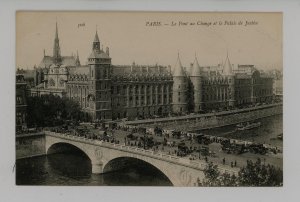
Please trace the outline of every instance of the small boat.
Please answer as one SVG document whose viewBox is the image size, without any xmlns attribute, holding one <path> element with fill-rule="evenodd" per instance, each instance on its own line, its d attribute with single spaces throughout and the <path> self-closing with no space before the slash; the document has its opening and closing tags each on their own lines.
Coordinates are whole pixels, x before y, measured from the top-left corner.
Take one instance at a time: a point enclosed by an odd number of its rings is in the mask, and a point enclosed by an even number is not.
<svg viewBox="0 0 300 202">
<path fill-rule="evenodd" d="M 237 126 L 237 130 L 244 131 L 242 130 L 247 130 L 259 127 L 261 126 L 261 122 L 251 123 L 248 122 L 244 124 L 242 123 L 238 124 Z"/>
</svg>

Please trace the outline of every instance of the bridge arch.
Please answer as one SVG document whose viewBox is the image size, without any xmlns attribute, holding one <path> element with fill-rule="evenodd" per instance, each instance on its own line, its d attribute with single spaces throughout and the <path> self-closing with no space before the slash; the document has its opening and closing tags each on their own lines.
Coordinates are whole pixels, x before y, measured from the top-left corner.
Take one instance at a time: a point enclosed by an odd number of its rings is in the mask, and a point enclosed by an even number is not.
<svg viewBox="0 0 300 202">
<path fill-rule="evenodd" d="M 82 149 L 73 144 L 64 142 L 58 142 L 51 145 L 47 148 L 46 153 L 47 155 L 52 154 L 59 153 L 63 153 L 74 152 L 79 153 L 79 152 L 85 156 L 91 161 L 91 159 L 87 153 Z"/>
<path fill-rule="evenodd" d="M 147 170 L 147 172 L 152 172 L 160 178 L 161 180 L 166 182 L 166 185 L 170 185 L 172 186 L 174 185 L 170 177 L 165 174 L 161 169 L 149 162 L 138 158 L 126 156 L 120 156 L 110 160 L 104 164 L 103 165 L 103 173 L 111 172 L 121 170 L 128 167 L 128 166 L 132 166 L 139 169 L 143 170 L 143 171 Z"/>
<path fill-rule="evenodd" d="M 151 165 L 152 166 L 158 170 L 170 181 L 173 186 L 178 186 L 181 182 L 178 181 L 177 172 L 173 172 L 176 171 L 178 169 L 178 165 L 171 164 L 168 162 L 161 161 L 160 159 L 156 159 L 149 157 L 148 157 L 141 155 L 131 154 L 127 152 L 114 152 L 113 154 L 109 155 L 103 155 L 107 157 L 104 160 L 102 165 L 103 171 L 107 171 L 109 169 L 104 167 L 110 164 L 107 164 L 115 159 L 122 158 L 131 158 L 136 159 Z"/>
<path fill-rule="evenodd" d="M 52 151 L 48 149 L 53 145 L 59 143 L 65 143 L 76 147 L 84 152 L 89 158 L 91 162 L 92 169 L 92 173 L 99 174 L 107 171 L 108 168 L 104 168 L 115 159 L 120 158 L 133 158 L 141 160 L 150 164 L 163 173 L 169 180 L 174 186 L 194 186 L 198 179 L 202 179 L 205 177 L 201 167 L 197 164 L 195 169 L 195 165 L 190 163 L 188 159 L 176 159 L 160 154 L 155 154 L 152 152 L 137 148 L 132 148 L 127 146 L 121 145 L 116 145 L 74 136 L 57 134 L 51 132 L 47 132 L 45 138 L 45 146 L 47 154 Z"/>
<path fill-rule="evenodd" d="M 89 156 L 81 149 L 77 147 L 72 144 L 66 143 L 55 143 L 50 146 L 47 151 L 47 154 L 54 154 L 52 155 L 48 155 L 47 160 L 52 169 L 56 170 L 62 173 L 67 176 L 72 176 L 81 177 L 86 176 L 91 174 L 92 170 L 92 162 Z M 78 167 L 80 164 L 80 168 Z"/>
<path fill-rule="evenodd" d="M 47 156 L 49 154 L 57 153 L 70 150 L 75 150 L 80 151 L 91 160 L 92 160 L 92 156 L 90 155 L 88 151 L 87 151 L 80 145 L 76 145 L 76 142 L 73 143 L 61 141 L 60 141 L 52 143 L 46 145 L 46 152 Z"/>
</svg>

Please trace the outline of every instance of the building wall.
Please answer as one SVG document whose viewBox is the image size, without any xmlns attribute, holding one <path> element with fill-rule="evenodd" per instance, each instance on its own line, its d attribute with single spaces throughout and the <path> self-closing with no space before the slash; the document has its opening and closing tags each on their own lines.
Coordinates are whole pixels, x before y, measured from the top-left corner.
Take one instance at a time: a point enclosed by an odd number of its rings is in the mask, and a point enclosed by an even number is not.
<svg viewBox="0 0 300 202">
<path fill-rule="evenodd" d="M 17 75 L 16 78 L 16 130 L 17 132 L 23 130 L 27 128 L 26 118 L 27 114 L 26 110 L 27 110 L 26 88 L 27 85 L 22 75 Z"/>
<path fill-rule="evenodd" d="M 110 64 L 89 64 L 87 74 L 78 75 L 69 73 L 66 79 L 65 86 L 52 88 L 45 84 L 46 89 L 39 89 L 39 95 L 46 94 L 65 95 L 69 98 L 78 102 L 83 110 L 95 119 L 119 119 L 124 118 L 135 119 L 136 117 L 143 118 L 153 117 L 155 115 L 167 115 L 171 113 L 183 113 L 187 112 L 188 105 L 192 103 L 194 107 L 192 112 L 207 111 L 218 110 L 241 105 L 268 102 L 272 100 L 273 82 L 272 78 L 268 77 L 263 77 L 257 72 L 244 77 L 234 76 L 225 76 L 219 75 L 209 76 L 205 75 L 200 78 L 186 77 L 164 77 L 156 76 L 152 81 L 142 77 L 136 80 L 126 74 L 121 78 L 112 78 L 113 75 Z M 49 72 L 44 78 L 48 81 L 52 77 L 59 81 L 64 74 L 53 73 Z M 192 89 L 188 89 L 188 82 L 192 83 Z M 91 71 L 93 68 L 93 76 Z"/>
<path fill-rule="evenodd" d="M 211 110 L 216 109 L 225 108 L 229 107 L 229 99 L 230 101 L 229 92 L 229 86 L 228 79 L 225 77 L 211 77 L 209 78 L 208 77 L 201 79 L 203 80 L 202 84 L 202 88 L 203 96 L 202 94 L 203 105 L 203 109 L 207 111 L 207 110 Z"/>
<path fill-rule="evenodd" d="M 112 84 L 112 99 L 113 119 L 127 118 L 132 119 L 138 117 L 143 118 L 147 117 L 151 117 L 154 115 L 166 115 L 171 112 L 172 90 L 172 80 L 164 80 L 157 82 L 150 82 L 129 80 L 127 81 L 114 81 Z"/>
<path fill-rule="evenodd" d="M 240 105 L 271 101 L 272 97 L 273 82 L 271 77 L 262 76 L 255 68 L 254 65 L 238 65 L 238 70 L 233 70 L 232 65 L 229 60 L 228 55 L 224 66 L 219 65 L 215 67 L 200 67 L 196 58 L 194 68 L 199 68 L 197 74 L 185 71 L 181 64 L 180 59 L 178 54 L 178 62 L 172 77 L 170 69 L 156 65 L 154 68 L 149 66 L 137 66 L 133 64 L 128 72 L 128 67 L 120 68 L 115 68 L 116 72 L 114 72 L 109 55 L 109 48 L 104 52 L 101 46 L 97 32 L 96 32 L 87 66 L 80 66 L 79 57 L 69 56 L 61 56 L 57 28 L 56 26 L 56 36 L 54 42 L 53 56 L 46 56 L 45 53 L 39 68 L 35 68 L 34 80 L 37 87 L 31 89 L 31 95 L 36 96 L 51 94 L 62 97 L 66 96 L 70 99 L 77 101 L 80 105 L 84 112 L 94 119 L 103 120 L 126 118 L 133 119 L 137 117 L 142 118 L 151 117 L 155 115 L 167 115 L 171 113 L 182 114 L 189 112 L 197 112 L 233 108 Z"/>
<path fill-rule="evenodd" d="M 252 82 L 252 78 L 248 78 L 244 79 L 243 78 L 239 79 L 236 79 L 235 85 L 236 83 L 235 92 L 235 97 L 236 105 L 241 105 L 249 103 L 252 103 L 253 87 Z"/>
</svg>

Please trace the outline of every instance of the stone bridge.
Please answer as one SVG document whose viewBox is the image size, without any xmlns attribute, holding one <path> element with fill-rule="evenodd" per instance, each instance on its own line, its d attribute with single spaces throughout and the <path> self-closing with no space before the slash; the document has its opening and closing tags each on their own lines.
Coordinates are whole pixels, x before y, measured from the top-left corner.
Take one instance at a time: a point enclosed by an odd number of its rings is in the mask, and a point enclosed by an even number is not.
<svg viewBox="0 0 300 202">
<path fill-rule="evenodd" d="M 90 159 L 92 166 L 92 173 L 97 174 L 113 171 L 116 167 L 110 162 L 123 158 L 131 158 L 138 159 L 152 165 L 163 173 L 170 181 L 175 186 L 195 186 L 198 180 L 202 180 L 204 178 L 204 174 L 203 170 L 205 169 L 206 165 L 205 161 L 195 160 L 191 160 L 161 153 L 154 152 L 151 150 L 145 150 L 140 148 L 111 143 L 79 137 L 71 135 L 45 131 L 45 140 L 46 153 L 49 154 L 49 149 L 55 145 L 60 144 L 68 144 L 76 147 L 86 154 Z M 219 165 L 220 172 L 237 173 L 236 169 Z M 118 163 L 114 164 L 118 166 Z"/>
</svg>

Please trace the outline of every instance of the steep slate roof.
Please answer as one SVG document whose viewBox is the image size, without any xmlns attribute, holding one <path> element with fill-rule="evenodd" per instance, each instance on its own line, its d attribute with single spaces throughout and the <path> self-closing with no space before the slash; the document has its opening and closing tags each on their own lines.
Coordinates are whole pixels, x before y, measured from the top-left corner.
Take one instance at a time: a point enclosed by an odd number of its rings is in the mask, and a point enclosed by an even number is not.
<svg viewBox="0 0 300 202">
<path fill-rule="evenodd" d="M 72 56 L 65 56 L 61 57 L 62 61 L 62 65 L 69 66 L 76 66 L 76 57 Z M 54 58 L 50 56 L 44 56 L 40 64 L 39 63 L 39 67 L 44 68 L 44 67 L 49 68 L 53 63 L 54 65 Z"/>
<path fill-rule="evenodd" d="M 232 66 L 229 59 L 228 54 L 226 60 L 227 61 L 225 61 L 223 69 L 223 74 L 226 75 L 232 75 L 233 71 L 232 73 Z"/>
<path fill-rule="evenodd" d="M 76 57 L 74 56 L 63 56 L 62 59 L 62 65 L 71 66 L 76 66 Z"/>
<path fill-rule="evenodd" d="M 201 68 L 198 62 L 197 57 L 195 57 L 195 60 L 193 64 L 193 70 L 191 76 L 201 76 Z"/>
<path fill-rule="evenodd" d="M 73 67 L 69 67 L 69 74 L 72 75 L 77 75 L 75 74 L 80 75 L 85 75 L 83 74 L 88 75 L 89 73 L 89 66 L 87 65 L 85 66 Z"/>
<path fill-rule="evenodd" d="M 52 65 L 51 64 L 55 63 L 53 61 L 53 58 L 50 56 L 44 56 L 42 60 L 39 65 L 39 67 L 44 68 L 44 67 L 48 68 Z"/>
<path fill-rule="evenodd" d="M 114 65 L 113 67 L 112 65 L 113 71 L 113 75 L 120 76 L 132 74 L 144 75 L 151 74 L 168 74 L 169 72 L 167 67 L 163 66 L 142 66 L 136 65 L 132 66 L 128 65 Z"/>
<path fill-rule="evenodd" d="M 176 64 L 174 68 L 173 75 L 173 76 L 177 76 L 177 77 L 181 76 L 185 76 L 185 72 L 184 71 L 180 60 L 179 53 L 178 56 Z"/>
<path fill-rule="evenodd" d="M 109 59 L 110 58 L 106 53 L 101 50 L 99 54 L 97 51 L 92 51 L 92 52 L 89 57 L 90 58 L 105 58 Z"/>
</svg>

